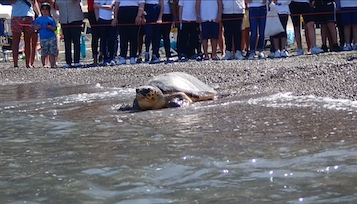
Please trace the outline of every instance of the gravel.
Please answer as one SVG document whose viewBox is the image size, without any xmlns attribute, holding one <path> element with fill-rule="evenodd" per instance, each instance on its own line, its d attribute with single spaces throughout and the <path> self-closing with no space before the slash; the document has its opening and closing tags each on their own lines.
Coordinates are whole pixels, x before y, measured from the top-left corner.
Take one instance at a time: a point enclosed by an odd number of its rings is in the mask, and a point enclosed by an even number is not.
<svg viewBox="0 0 357 204">
<path fill-rule="evenodd" d="M 247 60 L 239 61 L 235 60 L 225 61 L 201 61 L 178 62 L 167 64 L 147 64 L 125 65 L 109 67 L 98 67 L 71 69 L 63 69 L 35 68 L 31 69 L 21 68 L 13 68 L 12 63 L 0 62 L 0 85 L 12 84 L 41 83 L 62 86 L 90 84 L 95 84 L 99 83 L 104 86 L 119 87 L 136 87 L 143 84 L 153 76 L 163 73 L 177 71 L 185 72 L 193 75 L 213 87 L 219 92 L 221 96 L 227 97 L 239 95 L 247 95 L 265 93 L 290 92 L 296 95 L 310 95 L 353 100 L 357 100 L 357 51 L 350 52 L 328 53 L 317 55 L 294 56 L 284 59 Z M 38 66 L 40 62 L 36 62 Z"/>
</svg>

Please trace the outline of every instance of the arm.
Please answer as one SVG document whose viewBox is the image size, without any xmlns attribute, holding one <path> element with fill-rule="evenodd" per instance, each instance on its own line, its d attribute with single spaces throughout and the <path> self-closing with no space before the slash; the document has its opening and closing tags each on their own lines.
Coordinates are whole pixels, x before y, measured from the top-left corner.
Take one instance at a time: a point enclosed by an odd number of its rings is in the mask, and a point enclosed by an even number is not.
<svg viewBox="0 0 357 204">
<path fill-rule="evenodd" d="M 114 5 L 114 16 L 111 24 L 112 26 L 116 26 L 118 22 L 118 20 L 117 22 L 119 8 L 120 2 L 116 1 Z"/>
<path fill-rule="evenodd" d="M 173 20 L 176 21 L 178 20 L 178 15 L 179 17 L 178 10 L 178 0 L 172 0 L 170 4 L 171 13 L 173 17 Z"/>
<path fill-rule="evenodd" d="M 98 11 L 101 5 L 97 3 L 94 3 L 94 11 L 96 20 L 98 21 L 99 17 L 99 12 Z"/>
<path fill-rule="evenodd" d="M 218 6 L 218 16 L 216 20 L 217 23 L 220 23 L 222 18 L 223 6 L 222 0 L 217 0 Z"/>
<path fill-rule="evenodd" d="M 10 4 L 14 4 L 16 1 L 17 0 L 10 0 Z"/>
<path fill-rule="evenodd" d="M 163 0 L 159 0 L 160 8 L 160 13 L 158 18 L 157 23 L 162 23 L 162 19 L 164 8 L 164 4 Z"/>
<path fill-rule="evenodd" d="M 182 24 L 182 19 L 183 7 L 181 6 L 179 6 L 179 12 L 178 16 L 179 20 L 179 23 Z"/>
<path fill-rule="evenodd" d="M 145 3 L 140 3 L 138 9 L 137 15 L 135 19 L 135 20 L 136 25 L 140 25 L 144 22 L 142 22 L 143 18 L 142 18 L 144 14 L 144 11 Z"/>
<path fill-rule="evenodd" d="M 196 0 L 195 11 L 196 9 L 196 21 L 197 23 L 201 23 L 202 22 L 201 17 L 200 13 L 201 14 L 200 6 L 201 4 L 201 0 Z"/>
<path fill-rule="evenodd" d="M 35 12 L 38 16 L 41 16 L 41 14 L 38 0 L 34 0 L 33 7 L 33 8 Z"/>
</svg>

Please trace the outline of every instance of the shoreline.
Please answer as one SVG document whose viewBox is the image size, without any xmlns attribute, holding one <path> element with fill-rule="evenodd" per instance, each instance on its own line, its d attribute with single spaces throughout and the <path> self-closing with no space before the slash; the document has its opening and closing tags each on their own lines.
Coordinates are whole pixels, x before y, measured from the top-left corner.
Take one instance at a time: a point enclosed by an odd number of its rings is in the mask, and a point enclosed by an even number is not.
<svg viewBox="0 0 357 204">
<path fill-rule="evenodd" d="M 213 61 L 201 61 L 178 62 L 167 64 L 148 64 L 124 65 L 108 67 L 74 68 L 67 69 L 59 68 L 55 69 L 45 68 L 13 68 L 12 62 L 0 62 L 0 85 L 36 83 L 50 84 L 58 86 L 67 86 L 93 84 L 99 83 L 103 86 L 112 87 L 134 88 L 138 86 L 142 85 L 152 77 L 162 73 L 177 71 L 185 72 L 193 75 L 217 90 L 220 95 L 225 97 L 266 93 L 292 92 L 295 95 L 312 95 L 320 97 L 328 97 L 337 99 L 348 99 L 353 101 L 357 101 L 357 51 L 352 51 L 348 52 L 328 53 L 317 55 L 294 56 L 283 59 Z"/>
</svg>

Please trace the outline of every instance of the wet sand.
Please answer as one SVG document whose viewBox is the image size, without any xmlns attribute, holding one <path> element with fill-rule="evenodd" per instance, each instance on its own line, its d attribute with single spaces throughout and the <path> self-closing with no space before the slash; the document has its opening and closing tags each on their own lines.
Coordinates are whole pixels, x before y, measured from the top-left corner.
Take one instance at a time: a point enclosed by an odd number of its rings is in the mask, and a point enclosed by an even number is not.
<svg viewBox="0 0 357 204">
<path fill-rule="evenodd" d="M 357 100 L 357 51 L 350 52 L 328 53 L 316 55 L 292 56 L 286 59 L 244 60 L 240 61 L 236 60 L 224 61 L 201 61 L 178 62 L 167 64 L 147 64 L 125 65 L 109 67 L 101 67 L 61 69 L 35 68 L 31 69 L 23 68 L 14 68 L 11 62 L 0 62 L 0 84 L 31 83 L 55 84 L 59 86 L 63 86 L 85 84 L 95 84 L 99 83 L 103 86 L 116 87 L 129 87 L 133 88 L 143 84 L 152 77 L 159 74 L 168 72 L 177 71 L 186 72 L 195 76 L 216 89 L 224 97 L 266 93 L 291 92 L 295 95 L 310 95 L 353 100 Z M 36 66 L 41 64 L 37 61 Z M 23 65 L 23 61 L 19 65 Z"/>
</svg>

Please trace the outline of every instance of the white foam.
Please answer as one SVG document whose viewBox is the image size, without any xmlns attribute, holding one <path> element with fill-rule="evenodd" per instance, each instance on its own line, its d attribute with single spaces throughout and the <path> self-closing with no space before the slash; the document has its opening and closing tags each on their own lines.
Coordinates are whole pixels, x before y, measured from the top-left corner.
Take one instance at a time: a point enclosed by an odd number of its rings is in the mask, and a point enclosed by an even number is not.
<svg viewBox="0 0 357 204">
<path fill-rule="evenodd" d="M 357 101 L 353 101 L 346 99 L 335 99 L 327 97 L 318 97 L 310 95 L 304 96 L 294 96 L 290 91 L 285 93 L 280 93 L 262 97 L 249 99 L 247 103 L 254 105 L 258 105 L 262 106 L 279 108 L 298 107 L 317 107 L 334 110 L 357 111 Z"/>
</svg>

